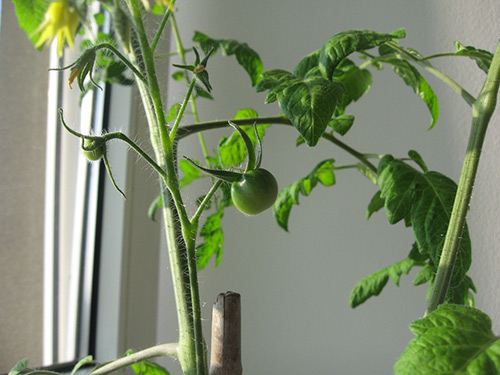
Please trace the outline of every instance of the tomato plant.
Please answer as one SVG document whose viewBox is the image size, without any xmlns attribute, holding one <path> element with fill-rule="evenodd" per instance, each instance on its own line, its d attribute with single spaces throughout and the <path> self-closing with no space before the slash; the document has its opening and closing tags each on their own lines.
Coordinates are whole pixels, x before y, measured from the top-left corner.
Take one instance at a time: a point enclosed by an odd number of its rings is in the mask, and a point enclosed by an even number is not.
<svg viewBox="0 0 500 375">
<path fill-rule="evenodd" d="M 222 254 L 221 218 L 228 204 L 227 191 L 220 192 L 223 181 L 231 183 L 231 200 L 242 213 L 256 215 L 276 203 L 274 213 L 285 230 L 292 206 L 298 204 L 299 193 L 307 197 L 319 182 L 327 187 L 335 184 L 335 171 L 339 169 L 358 170 L 378 188 L 368 207 L 368 216 L 384 208 L 390 225 L 403 221 L 413 232 L 415 241 L 406 259 L 372 274 L 357 285 L 351 307 L 380 294 L 390 277 L 398 284 L 400 277 L 414 267 L 422 267 L 414 284 L 429 284 L 428 317 L 423 324 L 435 328 L 441 323 L 440 314 L 454 322 L 452 335 L 463 324 L 458 315 L 480 319 L 487 338 L 486 343 L 499 346 L 500 341 L 488 331 L 487 318 L 472 308 L 474 284 L 467 274 L 471 261 L 471 246 L 465 220 L 486 128 L 495 108 L 500 80 L 500 43 L 495 54 L 456 43 L 456 51 L 425 57 L 413 49 L 401 47 L 400 42 L 407 35 L 403 28 L 388 34 L 364 30 L 353 30 L 337 33 L 319 48 L 300 60 L 292 72 L 281 69 L 264 70 L 259 55 L 246 44 L 230 39 L 215 39 L 199 32 L 192 38 L 206 54 L 202 61 L 196 48 L 183 48 L 175 21 L 171 18 L 175 1 L 162 1 L 164 12 L 152 39 L 144 24 L 147 1 L 130 0 L 126 2 L 103 2 L 113 22 L 125 27 L 117 30 L 122 42 L 123 55 L 115 46 L 120 40 L 113 40 L 113 34 L 91 38 L 83 44 L 83 53 L 80 61 L 70 65 L 70 84 L 77 76 L 81 91 L 88 90 L 83 84 L 87 76 L 95 84 L 91 74 L 96 66 L 96 77 L 107 83 L 124 82 L 122 73 L 128 69 L 133 76 L 145 109 L 154 156 L 150 156 L 124 134 L 118 132 L 96 137 L 69 131 L 83 140 L 82 148 L 85 156 L 93 162 L 102 159 L 112 179 L 106 156 L 106 140 L 117 139 L 125 142 L 141 156 L 159 176 L 159 195 L 153 206 L 162 207 L 179 323 L 179 341 L 172 344 L 150 348 L 100 367 L 93 373 L 104 375 L 120 368 L 153 357 L 152 352 L 177 357 L 185 375 L 207 375 L 208 366 L 202 328 L 201 307 L 198 285 L 199 259 Z M 385 63 L 423 100 L 431 115 L 431 128 L 436 125 L 439 113 L 437 97 L 419 70 L 425 70 L 453 88 L 472 107 L 473 119 L 469 146 L 459 185 L 444 175 L 427 169 L 422 157 L 414 150 L 406 157 L 359 152 L 339 139 L 337 135 L 346 135 L 355 120 L 347 112 L 348 106 L 369 91 L 373 80 L 370 68 L 381 69 Z M 199 124 L 195 101 L 198 97 L 212 99 L 207 62 L 219 49 L 226 56 L 234 56 L 247 73 L 257 92 L 268 91 L 266 103 L 278 102 L 281 115 L 271 118 L 262 118 L 249 110 L 233 119 Z M 355 160 L 354 164 L 337 166 L 331 158 L 321 163 L 307 176 L 289 185 L 278 196 L 278 183 L 270 172 L 261 168 L 263 127 L 283 123 L 298 134 L 296 145 L 306 144 L 312 147 L 325 140 L 347 153 Z M 184 80 L 188 88 L 182 103 L 175 103 L 168 112 L 157 75 L 157 44 L 170 20 L 177 43 L 177 55 L 182 62 L 173 66 L 184 70 L 173 74 L 175 80 Z M 181 167 L 187 182 L 202 177 L 201 171 L 215 178 L 209 191 L 196 204 L 196 212 L 191 215 L 186 208 L 182 179 L 178 171 L 177 144 L 185 135 L 199 133 L 203 159 L 200 165 L 187 158 L 196 171 L 190 175 Z M 442 56 L 469 56 L 488 76 L 476 99 L 456 82 L 431 64 L 431 59 Z M 38 22 L 30 29 L 44 33 L 33 40 L 40 47 L 40 38 L 46 39 L 87 24 L 86 9 L 78 9 L 78 19 L 55 20 L 53 25 Z M 436 364 L 438 368 L 462 368 L 453 356 L 433 358 L 440 337 L 428 337 L 417 323 L 413 332 L 430 348 L 425 359 L 419 362 Z M 203 137 L 203 131 L 227 127 L 229 123 L 238 133 L 220 141 L 216 150 L 209 152 Z M 411 349 L 398 363 L 398 374 L 406 374 L 411 366 L 416 367 Z M 180 125 L 190 102 L 196 124 Z M 200 228 L 200 217 L 210 207 L 216 210 Z M 444 302 L 465 305 L 457 309 L 436 308 Z M 470 345 L 481 331 L 472 326 L 473 338 L 465 344 Z M 357 53 L 364 61 L 359 67 L 351 56 Z M 194 64 L 187 64 L 187 52 L 194 52 Z M 62 0 L 65 6 L 81 6 L 66 0 Z M 206 240 L 202 247 L 197 243 L 198 235 Z M 254 134 L 241 127 L 254 125 Z M 498 350 L 492 356 L 500 364 Z M 454 346 L 464 345 L 459 336 Z M 246 166 L 241 172 L 239 168 L 246 158 Z M 26 5 L 32 6 L 28 0 L 17 0 Z M 20 11 L 20 18 L 30 16 Z M 420 340 L 413 346 L 422 347 Z M 59 40 L 61 50 L 65 40 Z"/>
</svg>

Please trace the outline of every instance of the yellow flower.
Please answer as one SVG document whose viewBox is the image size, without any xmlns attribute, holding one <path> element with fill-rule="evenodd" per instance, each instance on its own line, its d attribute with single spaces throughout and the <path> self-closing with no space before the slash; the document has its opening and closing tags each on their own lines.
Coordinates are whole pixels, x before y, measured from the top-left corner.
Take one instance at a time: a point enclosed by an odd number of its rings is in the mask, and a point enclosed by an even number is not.
<svg viewBox="0 0 500 375">
<path fill-rule="evenodd" d="M 32 34 L 32 36 L 42 31 L 42 33 L 35 45 L 36 48 L 41 47 L 46 40 L 49 45 L 57 35 L 58 40 L 57 49 L 59 57 L 62 57 L 64 42 L 66 40 L 70 47 L 74 50 L 74 39 L 79 23 L 79 17 L 76 9 L 65 0 L 59 0 L 51 2 L 45 14 L 43 22 L 38 27 Z"/>
<path fill-rule="evenodd" d="M 155 2 L 159 5 L 164 6 L 168 8 L 173 12 L 176 11 L 174 4 L 175 1 L 167 0 L 155 0 Z M 146 10 L 149 11 L 151 8 L 150 3 L 149 5 L 149 0 L 142 0 L 142 2 Z"/>
</svg>

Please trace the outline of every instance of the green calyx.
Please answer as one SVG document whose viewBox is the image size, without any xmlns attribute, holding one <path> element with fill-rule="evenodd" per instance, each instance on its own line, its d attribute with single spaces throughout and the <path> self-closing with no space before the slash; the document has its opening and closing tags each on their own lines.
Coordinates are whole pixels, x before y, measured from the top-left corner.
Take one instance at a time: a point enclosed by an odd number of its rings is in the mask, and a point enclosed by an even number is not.
<svg viewBox="0 0 500 375">
<path fill-rule="evenodd" d="M 201 61 L 198 51 L 194 47 L 193 49 L 195 56 L 195 61 L 193 65 L 185 65 L 173 64 L 173 66 L 183 69 L 188 70 L 194 73 L 195 77 L 201 81 L 209 93 L 213 89 L 209 81 L 209 76 L 206 70 L 207 63 L 213 52 L 215 48 L 211 48 Z"/>
</svg>

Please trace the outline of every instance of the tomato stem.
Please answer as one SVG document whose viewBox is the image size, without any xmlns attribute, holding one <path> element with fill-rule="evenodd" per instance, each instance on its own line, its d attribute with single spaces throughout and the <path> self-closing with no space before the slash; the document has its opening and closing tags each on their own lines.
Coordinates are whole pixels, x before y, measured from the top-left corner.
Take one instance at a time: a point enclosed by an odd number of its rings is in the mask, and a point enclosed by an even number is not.
<svg viewBox="0 0 500 375">
<path fill-rule="evenodd" d="M 495 109 L 500 81 L 500 42 L 499 42 L 483 87 L 477 99 L 472 106 L 473 117 L 469 141 L 457 190 L 448 228 L 439 263 L 435 280 L 426 313 L 429 314 L 444 302 L 453 272 L 455 260 L 459 249 L 461 236 L 465 226 L 466 218 L 479 163 L 482 147 L 489 122 Z"/>
</svg>

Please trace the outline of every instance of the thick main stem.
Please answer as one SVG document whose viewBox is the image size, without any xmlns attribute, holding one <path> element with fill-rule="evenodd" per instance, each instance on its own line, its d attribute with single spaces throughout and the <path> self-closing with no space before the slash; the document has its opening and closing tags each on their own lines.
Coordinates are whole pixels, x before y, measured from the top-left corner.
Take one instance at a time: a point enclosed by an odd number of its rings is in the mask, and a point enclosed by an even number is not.
<svg viewBox="0 0 500 375">
<path fill-rule="evenodd" d="M 138 80 L 137 83 L 148 121 L 151 140 L 158 166 L 165 171 L 166 176 L 160 179 L 160 185 L 162 197 L 165 228 L 177 310 L 179 330 L 178 357 L 184 375 L 205 375 L 207 371 L 207 365 L 205 357 L 204 344 L 201 333 L 201 318 L 199 324 L 195 324 L 193 311 L 199 311 L 200 302 L 198 294 L 197 275 L 191 275 L 188 270 L 192 270 L 194 251 L 194 241 L 185 241 L 192 237 L 193 227 L 189 221 L 180 194 L 175 161 L 174 143 L 170 139 L 165 122 L 160 91 L 154 67 L 153 55 L 147 40 L 142 22 L 139 5 L 136 0 L 129 0 L 128 3 L 136 25 L 143 59 L 147 75 L 147 83 Z"/>
<path fill-rule="evenodd" d="M 439 263 L 436 277 L 426 313 L 427 314 L 435 310 L 439 304 L 444 302 L 453 272 L 454 264 L 459 250 L 460 240 L 465 224 L 466 217 L 478 168 L 482 147 L 489 122 L 496 106 L 497 97 L 500 80 L 500 42 L 499 42 L 484 85 L 477 99 L 472 105 L 473 115 L 472 125 L 467 150 L 450 220 Z"/>
</svg>

